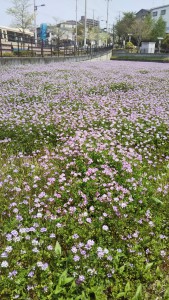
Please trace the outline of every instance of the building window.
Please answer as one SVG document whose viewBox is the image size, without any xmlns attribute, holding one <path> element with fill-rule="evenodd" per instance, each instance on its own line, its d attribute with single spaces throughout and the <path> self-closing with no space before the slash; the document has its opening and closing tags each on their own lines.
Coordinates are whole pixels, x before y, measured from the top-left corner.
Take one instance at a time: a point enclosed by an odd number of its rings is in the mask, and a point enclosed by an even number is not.
<svg viewBox="0 0 169 300">
<path fill-rule="evenodd" d="M 157 16 L 158 12 L 156 11 L 153 12 L 153 17 Z"/>
<path fill-rule="evenodd" d="M 165 15 L 166 14 L 166 10 L 161 10 L 161 15 Z"/>
</svg>

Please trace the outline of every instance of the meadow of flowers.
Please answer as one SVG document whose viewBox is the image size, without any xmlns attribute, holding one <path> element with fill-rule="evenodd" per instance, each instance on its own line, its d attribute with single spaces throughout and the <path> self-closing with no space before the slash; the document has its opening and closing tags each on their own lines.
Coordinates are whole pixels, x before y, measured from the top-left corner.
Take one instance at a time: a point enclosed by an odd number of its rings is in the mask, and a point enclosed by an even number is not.
<svg viewBox="0 0 169 300">
<path fill-rule="evenodd" d="M 168 246 L 169 228 L 169 69 L 168 64 L 108 61 L 104 62 L 60 63 L 44 65 L 6 66 L 1 68 L 0 87 L 0 207 L 1 214 L 0 281 L 1 299 L 40 300 L 117 300 L 152 300 L 169 299 L 169 250 Z"/>
</svg>

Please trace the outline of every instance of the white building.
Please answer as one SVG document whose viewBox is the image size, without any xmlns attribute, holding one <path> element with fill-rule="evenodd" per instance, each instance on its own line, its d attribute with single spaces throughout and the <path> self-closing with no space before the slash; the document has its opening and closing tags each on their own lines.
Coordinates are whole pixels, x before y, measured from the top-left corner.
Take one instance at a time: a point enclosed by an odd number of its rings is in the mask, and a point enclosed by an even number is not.
<svg viewBox="0 0 169 300">
<path fill-rule="evenodd" d="M 61 41 L 69 40 L 74 41 L 75 39 L 75 33 L 76 25 L 76 21 L 70 20 L 71 21 L 67 21 L 59 23 L 55 25 L 49 25 L 48 28 L 48 41 L 50 44 L 52 40 L 54 42 Z"/>
<path fill-rule="evenodd" d="M 153 8 L 150 9 L 150 11 L 154 20 L 157 21 L 160 16 L 162 16 L 162 17 L 166 23 L 166 33 L 169 33 L 169 4 L 167 5 L 161 6 Z"/>
<path fill-rule="evenodd" d="M 155 51 L 155 42 L 142 42 L 140 49 L 140 53 L 146 53 L 144 54 L 150 53 L 154 53 Z"/>
</svg>

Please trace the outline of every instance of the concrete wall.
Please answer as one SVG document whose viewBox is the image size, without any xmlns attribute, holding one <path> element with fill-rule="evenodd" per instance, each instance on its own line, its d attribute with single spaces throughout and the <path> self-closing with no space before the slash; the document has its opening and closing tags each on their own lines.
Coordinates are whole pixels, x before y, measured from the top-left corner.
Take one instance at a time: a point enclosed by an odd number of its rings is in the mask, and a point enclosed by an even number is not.
<svg viewBox="0 0 169 300">
<path fill-rule="evenodd" d="M 21 65 L 30 64 L 40 64 L 44 63 L 46 64 L 54 62 L 63 62 L 67 61 L 70 62 L 74 62 L 90 60 L 109 60 L 111 56 L 111 51 L 106 52 L 108 53 L 99 53 L 96 55 L 88 55 L 78 56 L 60 57 L 0 57 L 0 66 L 3 65 L 16 65 L 23 64 Z"/>
<path fill-rule="evenodd" d="M 112 52 L 108 52 L 110 53 L 107 53 L 101 56 L 97 57 L 91 58 L 92 61 L 103 61 L 110 60 L 111 56 L 112 56 Z"/>
</svg>

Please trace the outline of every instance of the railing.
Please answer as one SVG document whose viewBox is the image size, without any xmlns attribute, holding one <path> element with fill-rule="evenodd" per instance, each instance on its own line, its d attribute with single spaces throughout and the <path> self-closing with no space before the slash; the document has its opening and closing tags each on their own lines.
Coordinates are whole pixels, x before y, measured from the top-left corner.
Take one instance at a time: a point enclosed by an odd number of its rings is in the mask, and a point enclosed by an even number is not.
<svg viewBox="0 0 169 300">
<path fill-rule="evenodd" d="M 4 53 L 12 53 L 12 44 L 1 44 L 0 42 L 0 56 L 2 57 Z"/>
<path fill-rule="evenodd" d="M 26 43 L 22 41 L 17 40 L 19 41 L 12 43 L 2 43 L 0 38 L 0 57 L 6 57 L 10 56 L 14 57 L 18 56 L 19 57 L 34 57 L 55 56 L 59 57 L 74 56 L 90 56 L 90 57 L 98 55 L 112 49 L 112 46 L 106 47 L 100 47 L 88 46 L 84 48 L 84 47 L 69 46 L 59 47 L 53 44 L 45 46 L 43 43 L 36 45 L 33 43 Z"/>
</svg>

